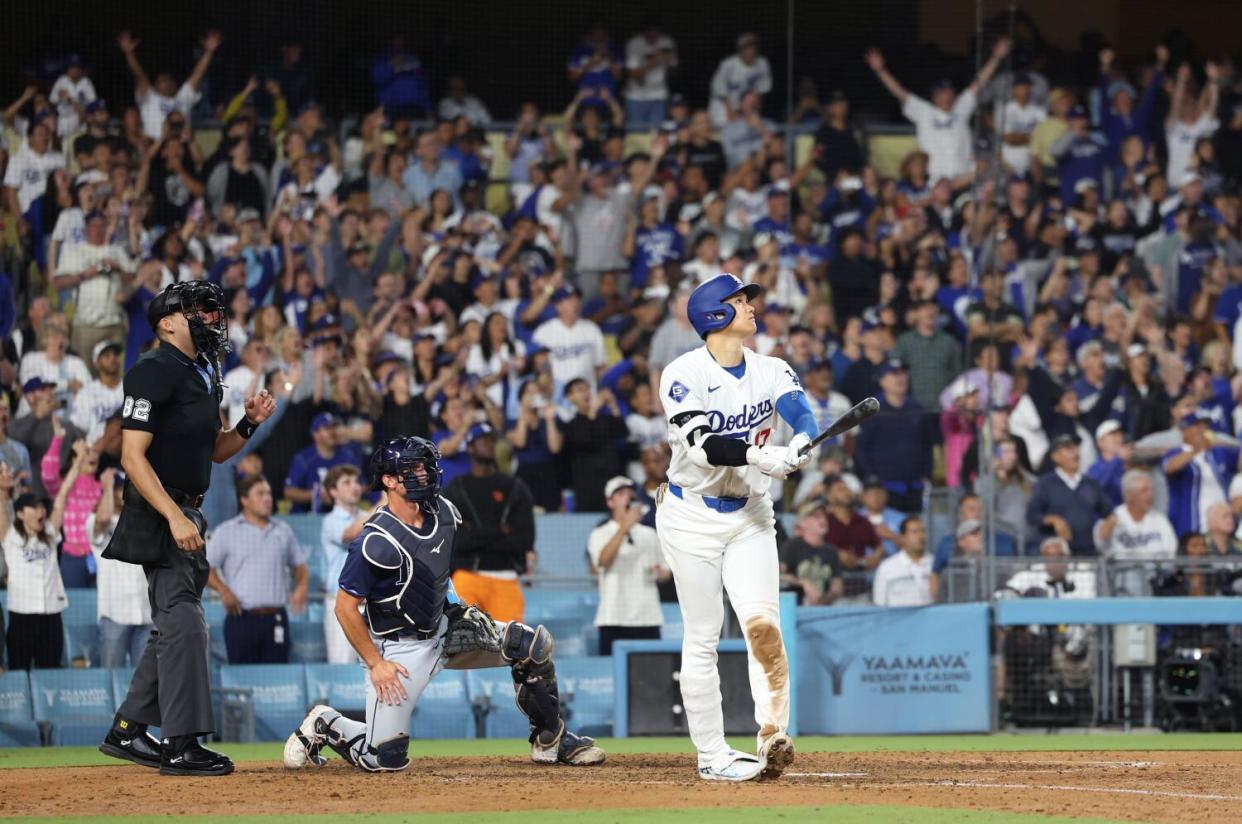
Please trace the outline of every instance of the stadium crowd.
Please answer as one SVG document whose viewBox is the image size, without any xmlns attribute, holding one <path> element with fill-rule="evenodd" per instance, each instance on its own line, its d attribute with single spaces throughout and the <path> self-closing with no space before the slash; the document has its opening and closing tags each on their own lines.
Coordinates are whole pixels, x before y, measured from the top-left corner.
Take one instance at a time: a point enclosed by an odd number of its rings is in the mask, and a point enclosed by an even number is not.
<svg viewBox="0 0 1242 824">
<path fill-rule="evenodd" d="M 8 589 L 8 667 L 50 664 L 66 588 L 100 586 L 100 620 L 136 631 L 108 630 L 115 661 L 147 623 L 139 581 L 97 557 L 117 516 L 122 372 L 154 341 L 145 309 L 159 288 L 182 279 L 208 279 L 224 287 L 234 350 L 221 366 L 228 422 L 258 387 L 278 397 L 280 417 L 214 476 L 205 510 L 212 527 L 213 586 L 236 616 L 306 605 L 306 562 L 272 512 L 328 512 L 336 553 L 365 515 L 358 475 L 373 444 L 398 434 L 429 433 L 442 451 L 447 485 L 465 502 L 466 533 L 454 562 L 505 609 L 535 563 L 532 512 L 608 512 L 588 549 L 604 593 L 627 591 L 603 579 L 621 569 L 653 588 L 667 575 L 651 552 L 652 501 L 669 463 L 658 383 L 663 366 L 701 343 L 684 315 L 689 289 L 722 270 L 765 287 L 755 348 L 793 365 L 824 425 L 866 396 L 878 397 L 883 413 L 821 451 L 815 463 L 776 494 L 798 523 L 782 550 L 787 583 L 808 604 L 841 598 L 843 570 L 873 575 L 876 604 L 927 603 L 951 558 L 979 556 L 988 534 L 1001 555 L 1104 557 L 1149 561 L 1185 554 L 1242 556 L 1239 427 L 1242 417 L 1242 78 L 1228 59 L 1199 61 L 1157 45 L 1150 59 L 1126 67 L 1105 47 L 1090 85 L 1016 65 L 1003 38 L 967 87 L 893 76 L 879 50 L 859 55 L 914 129 L 917 143 L 891 178 L 872 165 L 846 95 L 804 84 L 786 120 L 815 134 L 801 157 L 771 114 L 772 71 L 754 34 L 741 34 L 706 89 L 676 89 L 677 43 L 650 26 L 622 44 L 596 27 L 567 58 L 567 108 L 554 118 L 523 102 L 502 140 L 503 166 L 487 136 L 493 116 L 459 77 L 432 77 L 399 37 L 371 65 L 376 98 L 343 135 L 314 100 L 309 60 L 293 42 L 233 94 L 205 100 L 201 86 L 224 36 L 208 31 L 189 76 L 153 73 L 128 32 L 115 40 L 133 77 L 133 98 L 103 101 L 79 59 L 61 58 L 62 73 L 28 89 L 3 111 L 0 309 L 0 520 Z M 943 487 L 960 503 L 950 536 L 928 547 L 927 500 Z M 659 623 L 652 606 L 611 603 L 600 621 Z M 245 581 L 248 554 L 271 552 L 259 583 Z M 218 146 L 202 139 L 206 120 L 218 123 Z M 1235 586 L 1194 579 L 1205 594 Z"/>
</svg>

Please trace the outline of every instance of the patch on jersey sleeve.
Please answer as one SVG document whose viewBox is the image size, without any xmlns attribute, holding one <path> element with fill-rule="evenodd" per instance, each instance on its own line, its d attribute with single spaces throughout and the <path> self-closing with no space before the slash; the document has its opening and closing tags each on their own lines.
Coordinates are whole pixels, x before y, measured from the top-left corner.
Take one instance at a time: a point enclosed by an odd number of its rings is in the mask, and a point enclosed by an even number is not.
<svg viewBox="0 0 1242 824">
<path fill-rule="evenodd" d="M 683 401 L 690 393 L 686 386 L 679 381 L 675 380 L 670 387 L 668 395 L 673 401 L 679 403 Z"/>
</svg>

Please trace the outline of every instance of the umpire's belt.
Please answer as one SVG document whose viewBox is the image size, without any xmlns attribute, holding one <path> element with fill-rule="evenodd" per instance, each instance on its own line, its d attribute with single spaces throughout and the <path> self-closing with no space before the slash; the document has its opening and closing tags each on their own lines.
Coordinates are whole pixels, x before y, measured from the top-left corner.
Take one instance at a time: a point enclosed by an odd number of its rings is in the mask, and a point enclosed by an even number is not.
<svg viewBox="0 0 1242 824">
<path fill-rule="evenodd" d="M 670 482 L 667 489 L 677 497 L 687 501 L 699 501 L 706 507 L 722 513 L 730 513 L 744 508 L 750 498 L 744 497 L 718 497 L 706 496 L 684 490 L 679 486 Z"/>
<path fill-rule="evenodd" d="M 172 487 L 164 487 L 165 491 L 177 506 L 195 509 L 199 509 L 204 499 L 204 495 L 194 495 Z M 124 492 L 124 500 L 126 504 L 156 511 L 131 482 L 127 482 Z"/>
</svg>

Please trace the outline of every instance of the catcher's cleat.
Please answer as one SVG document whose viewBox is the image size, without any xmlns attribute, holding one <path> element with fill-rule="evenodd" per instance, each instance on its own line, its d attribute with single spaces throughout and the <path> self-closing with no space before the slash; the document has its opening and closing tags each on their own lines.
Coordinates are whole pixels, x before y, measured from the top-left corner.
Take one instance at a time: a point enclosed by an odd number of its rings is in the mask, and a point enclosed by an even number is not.
<svg viewBox="0 0 1242 824">
<path fill-rule="evenodd" d="M 792 739 L 785 732 L 778 732 L 767 738 L 759 748 L 759 757 L 762 767 L 759 776 L 760 780 L 772 780 L 778 778 L 792 764 L 795 754 L 795 749 Z"/>
<path fill-rule="evenodd" d="M 700 778 L 706 780 L 740 782 L 752 780 L 758 777 L 763 766 L 760 758 L 749 754 L 734 750 L 730 751 L 708 763 L 700 761 L 698 770 Z"/>
<path fill-rule="evenodd" d="M 532 742 L 532 761 L 541 764 L 561 764 L 575 766 L 587 766 L 602 764 L 606 758 L 605 752 L 595 744 L 594 739 L 586 736 L 579 736 L 565 729 L 562 722 L 561 733 L 554 735 L 550 732 L 545 732 L 536 736 Z"/>
<path fill-rule="evenodd" d="M 326 764 L 326 759 L 320 753 L 327 737 L 320 729 L 319 719 L 326 713 L 333 712 L 332 708 L 324 705 L 315 705 L 299 726 L 286 740 L 283 753 L 283 765 L 289 769 L 298 769 L 310 764 L 318 767 Z"/>
</svg>

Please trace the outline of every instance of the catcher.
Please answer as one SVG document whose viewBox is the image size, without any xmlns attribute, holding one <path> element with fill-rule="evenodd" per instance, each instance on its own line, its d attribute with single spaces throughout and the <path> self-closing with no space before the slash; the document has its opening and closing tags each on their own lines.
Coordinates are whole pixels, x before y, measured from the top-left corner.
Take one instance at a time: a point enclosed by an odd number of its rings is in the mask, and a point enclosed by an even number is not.
<svg viewBox="0 0 1242 824">
<path fill-rule="evenodd" d="M 442 668 L 467 669 L 507 666 L 512 670 L 518 708 L 529 718 L 533 761 L 542 764 L 596 765 L 606 758 L 593 739 L 568 732 L 561 716 L 550 634 L 542 625 L 533 629 L 519 622 L 497 623 L 478 609 L 462 604 L 450 586 L 451 557 L 456 529 L 461 519 L 456 507 L 439 495 L 442 477 L 437 447 L 421 437 L 392 439 L 375 451 L 369 466 L 374 489 L 386 492 L 387 504 L 379 508 L 350 545 L 340 578 L 335 613 L 347 638 L 369 670 L 365 724 L 346 718 L 329 706 L 315 706 L 286 742 L 282 759 L 288 768 L 325 764 L 321 749 L 326 746 L 351 764 L 369 772 L 402 770 L 408 766 L 409 721 L 417 700 L 429 682 Z"/>
</svg>

